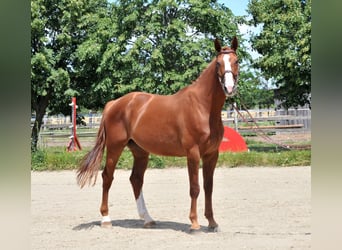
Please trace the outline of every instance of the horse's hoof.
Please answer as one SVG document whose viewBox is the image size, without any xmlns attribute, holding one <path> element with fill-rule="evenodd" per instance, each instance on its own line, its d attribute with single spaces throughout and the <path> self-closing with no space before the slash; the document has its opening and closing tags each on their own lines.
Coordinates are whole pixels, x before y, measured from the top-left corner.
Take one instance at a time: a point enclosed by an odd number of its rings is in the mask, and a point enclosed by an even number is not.
<svg viewBox="0 0 342 250">
<path fill-rule="evenodd" d="M 196 227 L 190 227 L 189 230 L 189 234 L 195 235 L 201 233 L 202 231 L 200 226 Z"/>
<path fill-rule="evenodd" d="M 151 221 L 149 222 L 148 222 L 144 224 L 144 228 L 151 228 L 155 226 L 156 224 L 156 222 L 155 221 Z"/>
<path fill-rule="evenodd" d="M 112 228 L 112 223 L 108 221 L 104 221 L 106 222 L 101 222 L 101 228 Z"/>
<path fill-rule="evenodd" d="M 208 232 L 216 233 L 221 231 L 218 225 L 214 226 L 208 226 Z"/>
</svg>

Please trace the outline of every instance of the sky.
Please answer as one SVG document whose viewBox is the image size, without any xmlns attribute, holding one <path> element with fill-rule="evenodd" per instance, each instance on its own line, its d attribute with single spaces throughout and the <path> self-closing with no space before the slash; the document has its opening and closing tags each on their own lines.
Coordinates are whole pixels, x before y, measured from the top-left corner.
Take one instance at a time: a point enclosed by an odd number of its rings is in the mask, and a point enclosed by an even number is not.
<svg viewBox="0 0 342 250">
<path fill-rule="evenodd" d="M 234 15 L 236 16 L 247 15 L 247 11 L 246 11 L 249 0 L 218 0 L 219 3 L 222 3 L 230 9 L 231 9 Z"/>
<path fill-rule="evenodd" d="M 248 15 L 247 11 L 246 10 L 248 6 L 248 4 L 250 0 L 218 0 L 219 3 L 222 3 L 230 9 L 236 17 L 237 16 Z M 250 35 L 249 32 L 258 32 L 259 30 L 258 28 L 252 27 L 244 24 L 242 25 L 238 25 L 241 34 L 242 34 L 245 39 L 249 39 Z M 260 56 L 257 52 L 252 49 L 250 43 L 246 40 L 244 44 L 252 57 L 252 58 L 256 58 Z"/>
</svg>

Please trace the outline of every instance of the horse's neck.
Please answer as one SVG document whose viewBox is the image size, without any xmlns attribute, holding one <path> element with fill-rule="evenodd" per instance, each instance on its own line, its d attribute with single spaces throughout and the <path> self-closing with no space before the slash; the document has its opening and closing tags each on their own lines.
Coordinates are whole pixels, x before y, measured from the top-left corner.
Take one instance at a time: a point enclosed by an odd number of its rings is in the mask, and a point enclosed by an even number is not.
<svg viewBox="0 0 342 250">
<path fill-rule="evenodd" d="M 194 84 L 195 89 L 196 87 L 196 92 L 199 96 L 197 97 L 204 101 L 208 104 L 209 111 L 212 115 L 221 119 L 221 111 L 225 101 L 225 95 L 218 81 L 218 78 L 216 72 L 216 66 L 215 61 L 212 61 L 197 79 Z"/>
</svg>

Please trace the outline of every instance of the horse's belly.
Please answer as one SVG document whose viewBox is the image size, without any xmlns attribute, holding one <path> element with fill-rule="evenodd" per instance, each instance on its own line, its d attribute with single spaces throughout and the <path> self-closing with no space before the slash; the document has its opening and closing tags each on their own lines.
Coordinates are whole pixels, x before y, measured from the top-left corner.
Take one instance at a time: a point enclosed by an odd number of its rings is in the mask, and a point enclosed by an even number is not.
<svg viewBox="0 0 342 250">
<path fill-rule="evenodd" d="M 187 154 L 186 153 L 182 146 L 180 141 L 177 138 L 177 136 L 166 133 L 161 132 L 157 133 L 152 132 L 154 131 L 147 132 L 149 131 L 145 131 L 145 133 L 137 135 L 132 138 L 135 142 L 136 143 L 146 151 L 147 151 L 154 154 L 168 156 L 184 156 Z"/>
</svg>

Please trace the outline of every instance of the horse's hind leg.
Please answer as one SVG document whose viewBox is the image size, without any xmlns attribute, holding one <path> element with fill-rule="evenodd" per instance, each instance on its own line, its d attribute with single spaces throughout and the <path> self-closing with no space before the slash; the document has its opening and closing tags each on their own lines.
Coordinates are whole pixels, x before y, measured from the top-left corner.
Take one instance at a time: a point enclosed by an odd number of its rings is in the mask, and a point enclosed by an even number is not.
<svg viewBox="0 0 342 250">
<path fill-rule="evenodd" d="M 114 178 L 114 170 L 115 172 L 116 165 L 121 154 L 123 149 L 123 147 L 112 147 L 108 148 L 107 146 L 107 151 L 106 162 L 105 167 L 102 173 L 103 184 L 102 189 L 103 187 L 102 194 L 102 201 L 100 209 L 100 211 L 102 215 L 101 227 L 111 227 L 112 225 L 111 220 L 109 216 L 108 201 L 108 195 L 112 182 Z"/>
<path fill-rule="evenodd" d="M 141 219 L 144 219 L 144 227 L 152 227 L 155 223 L 149 214 L 145 204 L 142 189 L 144 178 L 144 174 L 147 167 L 148 161 L 149 153 L 144 150 L 140 147 L 134 142 L 130 141 L 128 145 L 134 157 L 133 169 L 130 177 L 130 181 L 132 185 L 135 198 L 137 206 L 138 213 Z"/>
</svg>

